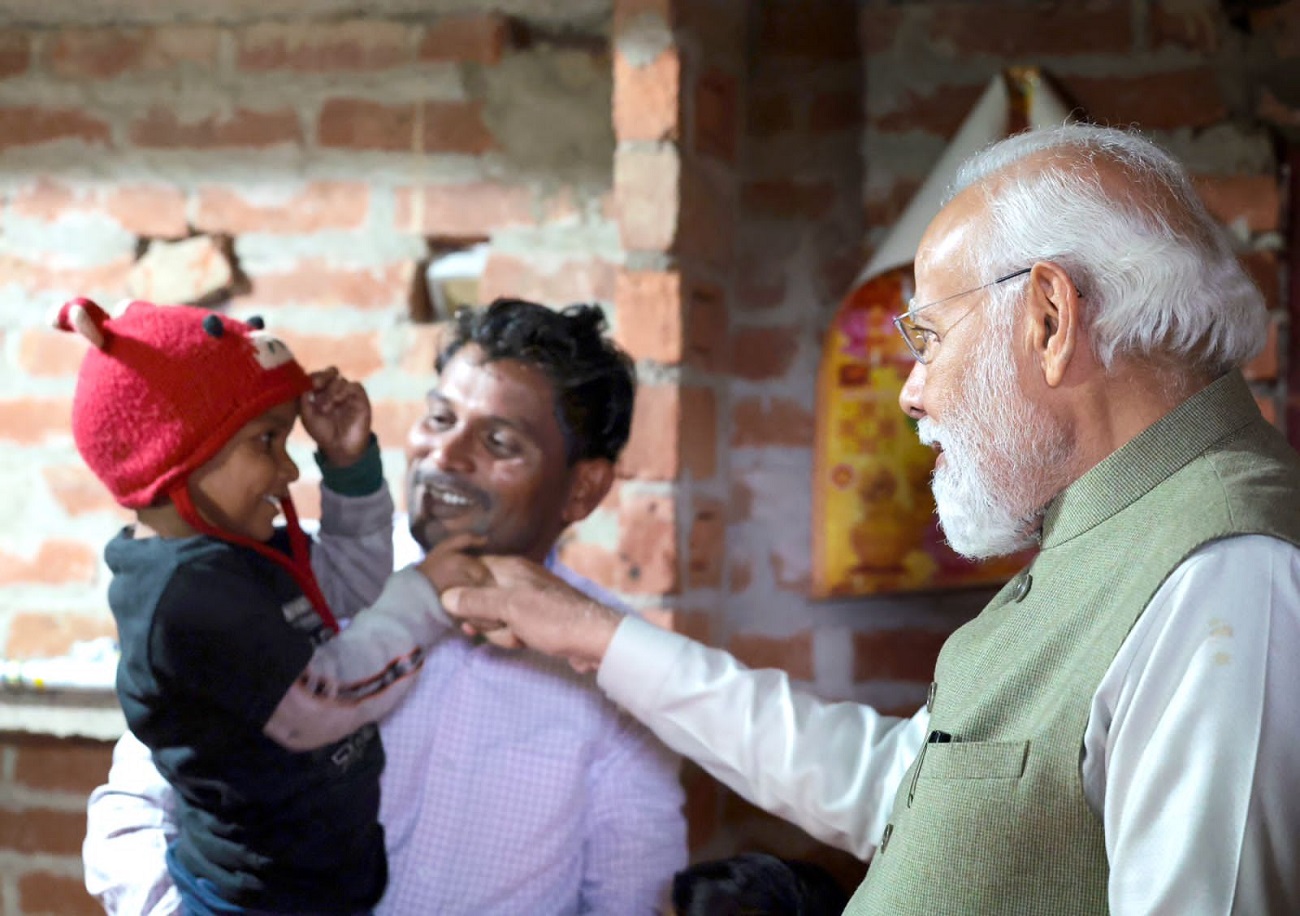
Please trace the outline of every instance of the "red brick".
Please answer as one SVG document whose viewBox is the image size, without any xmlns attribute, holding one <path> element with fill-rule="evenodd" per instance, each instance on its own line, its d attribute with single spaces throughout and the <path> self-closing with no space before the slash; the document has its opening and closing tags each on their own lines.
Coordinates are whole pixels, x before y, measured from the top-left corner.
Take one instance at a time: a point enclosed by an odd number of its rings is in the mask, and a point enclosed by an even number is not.
<svg viewBox="0 0 1300 916">
<path fill-rule="evenodd" d="M 621 270 L 618 275 L 615 296 L 617 327 L 616 340 L 634 359 L 655 361 L 664 364 L 679 364 L 683 354 L 683 309 L 680 272 L 672 271 L 637 271 Z"/>
<path fill-rule="evenodd" d="M 726 507 L 720 500 L 705 498 L 696 498 L 693 517 L 689 535 L 687 565 L 688 588 L 719 588 L 722 584 L 724 559 L 726 554 Z"/>
<path fill-rule="evenodd" d="M 763 139 L 775 137 L 793 131 L 795 126 L 794 105 L 787 90 L 775 90 L 758 93 L 751 92 L 747 107 L 747 133 L 754 138 Z"/>
<path fill-rule="evenodd" d="M 25 445 L 39 444 L 57 438 L 71 439 L 71 400 L 27 398 L 14 400 L 0 400 L 0 440 Z"/>
<path fill-rule="evenodd" d="M 1282 100 L 1267 87 L 1262 87 L 1258 90 L 1255 111 L 1255 115 L 1259 120 L 1276 128 L 1281 128 L 1282 132 L 1289 132 L 1300 126 L 1300 107 Z"/>
<path fill-rule="evenodd" d="M 676 25 L 679 3 L 675 0 L 617 0 L 613 5 L 613 35 L 619 36 L 633 23 L 644 26 L 647 22 L 656 25 L 665 26 L 670 30 Z"/>
<path fill-rule="evenodd" d="M 149 238 L 180 239 L 190 234 L 186 211 L 187 197 L 185 192 L 173 186 L 153 185 L 119 185 L 105 191 L 104 209 L 125 228 L 132 233 Z"/>
<path fill-rule="evenodd" d="M 445 16 L 426 28 L 418 48 L 418 59 L 423 62 L 466 62 L 494 65 L 500 62 L 506 49 L 513 45 L 511 24 L 507 16 L 494 12 L 484 12 Z"/>
<path fill-rule="evenodd" d="M 727 361 L 728 314 L 725 291 L 720 287 L 710 283 L 698 281 L 691 284 L 689 292 L 689 314 L 687 319 L 686 346 L 687 360 L 693 367 L 706 371 L 726 371 Z"/>
<path fill-rule="evenodd" d="M 563 540 L 558 548 L 559 558 L 562 563 L 579 574 L 593 581 L 605 584 L 612 589 L 619 578 L 621 566 L 618 556 L 614 551 L 596 544 L 580 541 L 571 537 Z"/>
<path fill-rule="evenodd" d="M 533 192 L 525 186 L 488 182 L 475 182 L 456 185 L 433 185 L 397 189 L 397 215 L 395 219 L 397 230 L 449 237 L 487 237 L 503 228 L 535 224 Z"/>
<path fill-rule="evenodd" d="M 18 359 L 19 368 L 31 375 L 41 377 L 71 377 L 76 375 L 89 346 L 88 342 L 78 334 L 60 332 L 50 328 L 26 328 L 20 332 Z"/>
<path fill-rule="evenodd" d="M 384 361 L 380 348 L 380 337 L 378 333 L 354 331 L 343 337 L 322 334 L 308 335 L 283 330 L 278 332 L 299 362 L 310 371 L 332 366 L 337 367 L 344 376 L 355 381 L 363 381 L 384 367 Z"/>
<path fill-rule="evenodd" d="M 47 53 L 51 71 L 60 77 L 79 80 L 109 79 L 127 73 L 152 73 L 188 66 L 211 70 L 216 68 L 220 37 L 218 26 L 170 26 L 155 28 L 119 28 L 61 29 L 52 41 Z"/>
<path fill-rule="evenodd" d="M 811 590 L 811 573 L 805 564 L 790 563 L 789 558 L 779 553 L 773 552 L 769 555 L 769 564 L 772 570 L 776 587 L 781 590 L 791 592 L 800 595 L 808 594 Z"/>
<path fill-rule="evenodd" d="M 317 141 L 322 147 L 333 148 L 403 152 L 417 152 L 416 132 L 417 106 L 412 103 L 387 104 L 359 99 L 332 99 L 326 101 L 320 111 L 317 128 Z"/>
<path fill-rule="evenodd" d="M 870 119 L 875 129 L 883 133 L 897 133 L 915 131 L 928 132 L 947 139 L 953 137 L 985 90 L 985 85 L 946 84 L 923 95 L 909 89 L 904 92 L 888 112 L 870 112 Z"/>
<path fill-rule="evenodd" d="M 695 158 L 683 172 L 677 250 L 687 254 L 693 263 L 726 271 L 734 267 L 738 214 L 736 182 L 729 179 L 720 179 L 715 170 Z"/>
<path fill-rule="evenodd" d="M 41 466 L 41 474 L 52 495 L 66 513 L 72 517 L 97 512 L 109 512 L 117 514 L 125 521 L 132 517 L 131 513 L 117 504 L 103 484 L 83 464 L 70 464 L 58 465 L 46 464 Z"/>
<path fill-rule="evenodd" d="M 60 585 L 79 583 L 89 583 L 94 580 L 100 551 L 77 541 L 51 539 L 42 542 L 36 556 L 28 558 L 0 551 L 0 585 L 27 584 Z"/>
<path fill-rule="evenodd" d="M 1154 49 L 1177 47 L 1205 54 L 1214 54 L 1222 48 L 1224 37 L 1221 33 L 1222 12 L 1217 5 L 1209 2 L 1189 3 L 1184 0 L 1159 0 L 1150 7 L 1147 29 L 1149 45 Z"/>
<path fill-rule="evenodd" d="M 1272 175 L 1236 175 L 1232 176 L 1199 176 L 1194 180 L 1197 192 L 1213 216 L 1226 225 L 1244 225 L 1252 234 L 1279 229 L 1281 217 L 1281 189 L 1279 179 Z"/>
<path fill-rule="evenodd" d="M 98 742 L 60 739 L 46 736 L 26 736 L 19 740 L 12 779 L 16 784 L 38 791 L 70 792 L 87 795 L 96 787 L 105 782 L 111 762 L 112 745 Z"/>
<path fill-rule="evenodd" d="M 55 75 L 66 78 L 87 79 L 102 79 L 111 78 L 139 68 L 147 41 L 147 33 L 142 29 L 98 28 L 94 29 L 61 29 L 54 35 L 46 52 L 50 69 Z"/>
<path fill-rule="evenodd" d="M 372 430 L 381 444 L 386 448 L 398 448 L 404 444 L 413 425 L 424 416 L 426 407 L 422 391 L 412 391 L 410 394 L 419 396 L 417 400 L 372 399 Z"/>
<path fill-rule="evenodd" d="M 710 61 L 739 66 L 743 64 L 748 42 L 748 20 L 753 4 L 739 0 L 728 0 L 728 2 L 678 3 L 675 11 L 677 18 L 674 30 L 682 45 L 705 49 L 703 53 Z"/>
<path fill-rule="evenodd" d="M 22 873 L 17 880 L 19 912 L 32 916 L 102 916 L 103 911 L 97 901 L 88 894 L 82 881 L 44 871 L 36 870 Z"/>
<path fill-rule="evenodd" d="M 801 335 L 799 327 L 762 327 L 739 329 L 732 335 L 730 369 L 732 374 L 741 378 L 756 381 L 782 378 L 788 373 L 798 353 Z"/>
<path fill-rule="evenodd" d="M 1293 448 L 1300 450 L 1300 395 L 1293 394 L 1288 403 L 1285 413 L 1288 440 Z"/>
<path fill-rule="evenodd" d="M 329 230 L 356 230 L 362 228 L 369 212 L 370 186 L 362 182 L 319 181 L 309 183 L 294 193 L 281 186 L 238 189 L 222 185 L 207 186 L 199 191 L 194 226 L 201 231 L 237 235 L 245 233 L 308 233 Z"/>
<path fill-rule="evenodd" d="M 498 149 L 497 141 L 486 125 L 483 116 L 483 103 L 479 101 L 457 102 L 425 101 L 421 104 L 423 128 L 419 152 L 478 155 Z"/>
<path fill-rule="evenodd" d="M 131 126 L 130 139 L 134 145 L 149 148 L 181 148 L 204 149 L 249 148 L 257 149 L 280 145 L 302 143 L 302 133 L 298 115 L 291 108 L 265 112 L 239 108 L 228 114 L 211 114 L 205 117 L 195 118 L 155 106 L 149 113 Z"/>
<path fill-rule="evenodd" d="M 10 30 L 0 34 L 0 79 L 6 78 L 23 74 L 29 69 L 32 57 L 30 36 L 23 32 Z"/>
<path fill-rule="evenodd" d="M 1091 78 L 1074 76 L 1060 79 L 1064 91 L 1081 106 L 1090 119 L 1099 123 L 1134 125 L 1147 129 L 1192 129 L 1217 124 L 1228 115 L 1215 72 L 1208 67 L 1142 75 Z"/>
<path fill-rule="evenodd" d="M 619 591 L 631 594 L 676 594 L 679 588 L 676 512 L 671 497 L 645 496 L 630 496 L 624 493 L 620 510 L 620 534 L 618 553 L 622 566 L 614 587 Z"/>
<path fill-rule="evenodd" d="M 617 470 L 620 477 L 667 481 L 676 479 L 681 467 L 682 394 L 676 385 L 643 384 L 638 387 L 629 441 L 618 462 Z"/>
<path fill-rule="evenodd" d="M 822 64 L 835 61 L 846 62 L 859 60 L 857 4 L 846 0 L 817 0 L 794 4 L 763 4 L 750 12 L 758 18 L 758 46 L 763 59 L 776 60 L 786 59 L 812 61 Z"/>
<path fill-rule="evenodd" d="M 770 179 L 747 182 L 742 189 L 741 196 L 742 206 L 747 217 L 768 218 L 786 220 L 819 220 L 828 216 L 836 201 L 834 185 L 828 181 L 796 179 Z"/>
<path fill-rule="evenodd" d="M 614 185 L 619 215 L 619 227 L 623 247 L 629 251 L 668 252 L 673 250 L 677 236 L 680 198 L 681 162 L 677 150 L 671 146 L 661 146 L 654 149 L 621 149 L 616 152 Z"/>
<path fill-rule="evenodd" d="M 812 413 L 796 403 L 782 398 L 761 399 L 757 398 L 746 398 L 736 402 L 733 409 L 733 427 L 731 441 L 732 447 L 806 446 L 811 443 L 814 426 L 814 419 Z"/>
<path fill-rule="evenodd" d="M 1100 54 L 1124 55 L 1132 52 L 1134 44 L 1131 9 L 1127 3 L 1050 6 L 1015 3 L 969 3 L 951 2 L 927 6 L 926 35 L 930 44 L 956 49 L 958 57 L 987 54 L 1005 58 L 1030 58 Z"/>
<path fill-rule="evenodd" d="M 401 370 L 421 378 L 427 378 L 431 380 L 437 355 L 443 347 L 449 326 L 445 321 L 437 323 L 412 323 L 404 326 L 402 333 L 402 351 L 398 366 Z"/>
<path fill-rule="evenodd" d="M 640 66 L 633 64 L 622 51 L 615 51 L 613 78 L 613 125 L 617 141 L 675 141 L 679 135 L 679 123 L 681 80 L 681 62 L 676 47 L 665 48 L 654 60 Z"/>
<path fill-rule="evenodd" d="M 731 594 L 741 594 L 748 590 L 753 582 L 753 571 L 751 563 L 746 559 L 733 558 L 729 564 L 727 572 L 728 578 L 728 589 Z"/>
<path fill-rule="evenodd" d="M 412 261 L 369 267 L 340 267 L 335 260 L 307 259 L 300 262 L 294 270 L 274 274 L 266 273 L 251 275 L 252 288 L 248 294 L 236 297 L 233 302 L 238 308 L 255 311 L 264 307 L 284 305 L 347 307 L 369 310 L 390 309 L 404 312 L 408 306 L 417 277 L 417 264 Z"/>
<path fill-rule="evenodd" d="M 35 180 L 20 186 L 14 190 L 10 199 L 10 205 L 14 212 L 26 217 L 52 223 L 72 209 L 89 214 L 95 209 L 84 193 L 75 192 L 67 185 L 39 175 Z"/>
<path fill-rule="evenodd" d="M 1275 55 L 1281 58 L 1293 58 L 1300 55 L 1300 6 L 1294 2 L 1284 2 L 1270 8 L 1251 9 L 1249 13 L 1249 25 L 1251 34 L 1257 41 L 1264 39 Z"/>
<path fill-rule="evenodd" d="M 921 185 L 919 180 L 895 179 L 893 183 L 886 188 L 869 188 L 864 209 L 864 218 L 867 227 L 890 227 L 897 221 Z"/>
<path fill-rule="evenodd" d="M 707 645 L 714 645 L 713 638 L 713 624 L 714 616 L 712 612 L 693 610 L 673 610 L 670 624 L 670 630 Z"/>
<path fill-rule="evenodd" d="M 1278 378 L 1280 366 L 1279 357 L 1279 321 L 1275 318 L 1268 323 L 1268 335 L 1264 349 L 1258 356 L 1243 368 L 1243 374 L 1249 381 L 1273 381 Z"/>
<path fill-rule="evenodd" d="M 107 145 L 112 138 L 108 123 L 84 112 L 71 109 L 40 106 L 7 106 L 0 109 L 0 149 L 37 145 L 62 140 L 76 140 L 99 146 Z"/>
<path fill-rule="evenodd" d="M 861 48 L 865 55 L 876 55 L 890 50 L 893 46 L 899 30 L 907 14 L 907 10 L 894 4 L 870 3 L 862 6 L 859 18 L 859 35 Z"/>
<path fill-rule="evenodd" d="M 1239 261 L 1262 294 L 1266 305 L 1270 311 L 1281 307 L 1280 269 L 1276 253 L 1265 250 L 1246 252 L 1239 256 Z M 1300 302 L 1294 305 L 1300 307 Z"/>
<path fill-rule="evenodd" d="M 812 652 L 812 633 L 806 631 L 787 637 L 780 638 L 751 634 L 735 634 L 729 641 L 727 649 L 750 668 L 783 669 L 795 680 L 811 681 L 814 677 L 814 668 Z"/>
<path fill-rule="evenodd" d="M 752 517 L 755 492 L 743 478 L 733 478 L 731 482 L 728 503 L 729 513 L 728 520 L 732 523 L 738 523 L 746 521 Z"/>
<path fill-rule="evenodd" d="M 697 481 L 709 480 L 715 475 L 718 464 L 718 425 L 716 399 L 713 389 L 700 386 L 684 386 L 680 391 L 681 409 L 681 466 Z"/>
<path fill-rule="evenodd" d="M 814 96 L 808 110 L 808 129 L 813 134 L 835 133 L 845 131 L 861 131 L 865 117 L 863 98 L 859 90 L 840 89 L 821 92 Z"/>
<path fill-rule="evenodd" d="M 716 780 L 693 763 L 688 760 L 683 763 L 682 781 L 686 796 L 685 809 L 688 816 L 688 849 L 693 854 L 707 846 L 716 836 L 719 826 L 719 811 L 720 785 Z"/>
<path fill-rule="evenodd" d="M 932 679 L 935 661 L 949 633 L 940 631 L 917 629 L 901 629 L 853 633 L 854 681 L 885 680 L 927 682 Z"/>
<path fill-rule="evenodd" d="M 694 96 L 694 149 L 697 154 L 716 158 L 731 165 L 736 161 L 740 116 L 736 76 L 716 68 L 708 68 L 697 80 Z"/>
<path fill-rule="evenodd" d="M 329 23 L 323 22 L 261 23 L 236 32 L 236 63 L 239 70 L 252 71 L 288 70 L 317 73 L 328 73 L 404 67 L 414 60 L 415 27 L 395 22 L 368 19 Z"/>
<path fill-rule="evenodd" d="M 319 478 L 313 477 L 301 479 L 290 486 L 290 494 L 298 514 L 302 518 L 320 518 L 320 493 Z M 291 441 L 306 448 L 311 448 L 310 440 L 299 425 L 291 437 Z M 380 440 L 381 445 L 394 446 L 404 442 L 404 438 L 396 442 Z"/>
<path fill-rule="evenodd" d="M 95 266 L 85 267 L 72 267 L 55 263 L 38 263 L 0 254 L 0 274 L 8 283 L 43 297 L 58 294 L 69 296 L 82 295 L 88 290 L 95 291 L 97 301 L 106 304 L 113 303 L 125 295 L 128 277 L 134 262 L 130 256 Z M 0 424 L 0 438 L 3 438 L 3 424 Z"/>
<path fill-rule="evenodd" d="M 84 812 L 71 812 L 40 808 L 0 808 L 0 849 L 26 854 L 79 855 L 82 841 L 85 835 L 86 819 Z"/>
<path fill-rule="evenodd" d="M 500 296 L 510 296 L 559 305 L 577 302 L 611 302 L 616 294 L 617 265 L 600 259 L 571 260 L 548 266 L 546 273 L 537 264 L 506 255 L 491 254 L 480 282 L 479 297 L 486 302 Z"/>
</svg>

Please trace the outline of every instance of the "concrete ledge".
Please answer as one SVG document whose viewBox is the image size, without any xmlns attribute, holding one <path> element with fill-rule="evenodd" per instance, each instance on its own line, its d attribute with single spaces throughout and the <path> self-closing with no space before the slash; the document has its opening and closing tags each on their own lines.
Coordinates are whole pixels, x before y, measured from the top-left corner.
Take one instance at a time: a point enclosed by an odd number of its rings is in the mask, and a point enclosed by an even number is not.
<svg viewBox="0 0 1300 916">
<path fill-rule="evenodd" d="M 0 732 L 26 732 L 64 738 L 78 737 L 113 742 L 126 730 L 126 724 L 114 693 L 107 693 L 0 690 Z"/>
</svg>

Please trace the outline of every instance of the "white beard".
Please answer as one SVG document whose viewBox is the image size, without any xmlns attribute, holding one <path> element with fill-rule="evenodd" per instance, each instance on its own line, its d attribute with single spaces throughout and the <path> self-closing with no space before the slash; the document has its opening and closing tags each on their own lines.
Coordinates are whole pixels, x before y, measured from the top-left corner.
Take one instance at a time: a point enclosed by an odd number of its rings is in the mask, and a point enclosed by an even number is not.
<svg viewBox="0 0 1300 916">
<path fill-rule="evenodd" d="M 944 536 L 955 552 L 972 559 L 1007 555 L 1037 543 L 1045 505 L 1059 489 L 1072 446 L 1067 429 L 1044 410 L 1026 399 L 1018 382 L 1009 343 L 999 346 L 992 339 L 1006 335 L 991 334 L 976 348 L 961 399 L 950 412 L 949 422 L 942 427 L 927 418 L 919 421 L 918 432 L 924 445 L 941 444 L 944 459 L 933 475 L 932 488 Z"/>
</svg>

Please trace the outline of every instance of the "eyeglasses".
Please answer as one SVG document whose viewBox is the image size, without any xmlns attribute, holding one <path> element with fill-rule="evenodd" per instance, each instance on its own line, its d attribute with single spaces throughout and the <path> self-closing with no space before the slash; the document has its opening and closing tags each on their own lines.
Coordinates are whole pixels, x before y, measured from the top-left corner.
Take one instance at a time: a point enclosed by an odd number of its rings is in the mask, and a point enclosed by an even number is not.
<svg viewBox="0 0 1300 916">
<path fill-rule="evenodd" d="M 893 322 L 914 358 L 922 365 L 927 364 L 931 355 L 930 350 L 932 345 L 939 342 L 940 336 L 937 331 L 916 325 L 913 319 L 916 314 L 930 308 L 973 293 L 978 292 L 1030 273 L 1033 267 L 1026 267 L 977 287 L 953 294 L 920 306 L 909 303 L 908 311 L 893 318 Z M 973 307 L 946 329 L 950 332 L 957 324 L 974 311 Z"/>
</svg>

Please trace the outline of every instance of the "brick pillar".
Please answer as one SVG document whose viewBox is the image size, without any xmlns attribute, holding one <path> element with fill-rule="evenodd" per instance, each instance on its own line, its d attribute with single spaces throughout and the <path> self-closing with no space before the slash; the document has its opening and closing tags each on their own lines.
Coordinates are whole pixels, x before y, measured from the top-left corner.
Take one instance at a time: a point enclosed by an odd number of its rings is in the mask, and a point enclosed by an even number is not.
<svg viewBox="0 0 1300 916">
<path fill-rule="evenodd" d="M 613 119 L 616 141 L 614 192 L 625 259 L 615 290 L 615 336 L 637 360 L 640 385 L 632 438 L 620 468 L 621 485 L 615 501 L 621 537 L 610 567 L 616 587 L 640 596 L 652 617 L 707 641 L 726 573 L 728 479 L 719 453 L 728 396 L 728 318 L 734 293 L 739 153 L 747 6 L 742 0 L 617 0 L 614 9 Z M 718 795 L 711 781 L 695 770 L 687 769 L 692 849 L 701 848 L 716 831 Z"/>
</svg>

